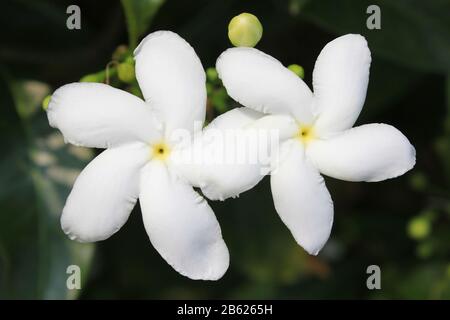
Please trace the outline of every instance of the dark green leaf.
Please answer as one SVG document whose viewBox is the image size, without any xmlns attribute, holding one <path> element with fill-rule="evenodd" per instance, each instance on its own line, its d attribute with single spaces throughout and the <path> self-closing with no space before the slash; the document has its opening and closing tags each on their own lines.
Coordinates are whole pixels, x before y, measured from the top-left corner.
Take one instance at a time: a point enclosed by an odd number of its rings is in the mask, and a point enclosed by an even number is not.
<svg viewBox="0 0 450 320">
<path fill-rule="evenodd" d="M 450 26 L 448 15 L 450 11 L 450 1 L 444 0 L 432 0 L 428 1 L 414 0 L 398 0 L 394 1 L 382 0 L 344 0 L 340 1 L 330 0 L 317 0 L 306 2 L 301 6 L 300 15 L 326 29 L 339 34 L 350 33 L 358 33 L 364 35 L 368 40 L 372 52 L 387 59 L 414 69 L 444 73 L 450 69 Z M 366 12 L 368 5 L 377 4 L 381 10 L 381 30 L 369 30 L 366 25 L 366 21 L 369 16 Z"/>
<path fill-rule="evenodd" d="M 139 38 L 146 32 L 158 10 L 164 2 L 164 0 L 121 0 L 122 6 L 123 6 L 127 22 L 129 41 L 130 48 L 134 49 L 137 45 Z"/>
</svg>

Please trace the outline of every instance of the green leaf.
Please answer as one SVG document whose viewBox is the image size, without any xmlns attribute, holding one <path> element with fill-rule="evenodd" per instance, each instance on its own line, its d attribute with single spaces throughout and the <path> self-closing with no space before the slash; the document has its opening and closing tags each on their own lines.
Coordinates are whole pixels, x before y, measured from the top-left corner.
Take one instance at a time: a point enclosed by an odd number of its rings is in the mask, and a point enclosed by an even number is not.
<svg viewBox="0 0 450 320">
<path fill-rule="evenodd" d="M 407 67 L 419 70 L 446 73 L 450 68 L 450 25 L 448 21 L 448 14 L 450 10 L 450 1 L 444 0 L 398 0 L 394 1 L 382 0 L 316 0 L 303 3 L 298 12 L 301 16 L 330 31 L 338 34 L 353 33 L 358 33 L 363 35 L 368 39 L 369 45 L 373 53 Z M 366 21 L 369 16 L 366 12 L 368 5 L 379 5 L 381 12 L 381 30 L 369 30 L 366 26 Z"/>
<path fill-rule="evenodd" d="M 11 298 L 56 299 L 74 298 L 79 294 L 79 290 L 68 290 L 66 286 L 67 275 L 66 270 L 69 265 L 76 265 L 80 266 L 82 284 L 88 278 L 90 262 L 95 248 L 92 244 L 81 244 L 69 240 L 61 230 L 59 219 L 65 201 L 75 178 L 93 154 L 90 150 L 66 145 L 61 134 L 49 128 L 46 114 L 40 110 L 40 102 L 49 92 L 49 87 L 41 82 L 8 79 L 7 85 L 10 89 L 10 98 L 4 109 L 15 109 L 18 116 L 14 119 L 8 110 L 10 121 L 15 121 L 15 132 L 22 127 L 23 135 L 17 136 L 10 143 L 7 156 L 0 161 L 0 205 L 2 209 L 0 217 L 0 297 Z"/>
<path fill-rule="evenodd" d="M 132 50 L 137 46 L 139 38 L 146 32 L 152 21 L 154 17 L 165 0 L 121 0 L 122 5 L 126 16 L 129 39 L 129 45 Z"/>
</svg>

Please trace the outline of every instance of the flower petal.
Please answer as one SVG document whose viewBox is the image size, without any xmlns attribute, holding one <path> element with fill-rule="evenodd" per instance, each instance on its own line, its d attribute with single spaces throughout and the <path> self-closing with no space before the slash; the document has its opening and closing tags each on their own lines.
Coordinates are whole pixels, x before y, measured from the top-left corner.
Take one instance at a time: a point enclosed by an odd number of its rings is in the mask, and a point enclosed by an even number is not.
<svg viewBox="0 0 450 320">
<path fill-rule="evenodd" d="M 201 63 L 193 48 L 180 36 L 170 31 L 157 31 L 145 37 L 135 51 L 136 69 L 136 76 L 146 101 L 159 112 L 166 125 L 166 134 L 173 130 L 183 128 L 192 131 L 196 120 L 200 122 L 199 129 L 204 120 L 206 108 L 206 98 L 205 73 Z"/>
<path fill-rule="evenodd" d="M 403 174 L 411 169 L 415 163 L 415 150 L 406 137 L 398 129 L 386 124 L 369 124 L 353 128 L 329 140 L 315 141 L 308 146 L 307 154 L 322 174 L 339 179 L 350 181 L 363 181 L 374 182 L 396 177 Z"/>
<path fill-rule="evenodd" d="M 140 200 L 145 228 L 153 245 L 163 258 L 176 270 L 183 275 L 193 279 L 216 280 L 222 277 L 229 265 L 229 255 L 227 247 L 222 238 L 220 227 L 211 208 L 206 201 L 187 184 L 169 172 L 167 167 L 160 161 L 152 161 L 142 170 Z"/>
<path fill-rule="evenodd" d="M 315 111 L 318 116 L 316 127 L 317 132 L 323 136 L 336 133 L 352 127 L 359 115 L 365 100 L 369 76 L 369 71 L 371 60 L 371 55 L 365 38 L 360 35 L 351 34 L 340 37 L 328 43 L 321 52 L 316 62 L 313 74 L 314 101 Z"/>
<path fill-rule="evenodd" d="M 186 148 L 177 150 L 173 159 L 174 168 L 180 176 L 186 179 L 193 185 L 201 188 L 203 195 L 212 200 L 222 200 L 236 196 L 254 187 L 270 170 L 271 157 L 272 153 L 277 151 L 280 136 L 291 136 L 296 129 L 296 122 L 292 117 L 283 115 L 272 115 L 261 117 L 263 114 L 247 108 L 237 108 L 223 114 L 215 119 L 191 145 Z"/>
<path fill-rule="evenodd" d="M 72 83 L 61 87 L 55 91 L 48 106 L 47 113 L 50 126 L 57 128 L 62 132 L 66 141 L 75 145 L 79 145 L 88 147 L 105 148 L 135 141 L 149 142 L 159 139 L 161 126 L 155 118 L 150 108 L 139 98 L 126 92 L 101 83 Z"/>
<path fill-rule="evenodd" d="M 221 130 L 242 128 L 265 116 L 265 114 L 246 107 L 239 107 L 228 111 L 224 113 L 213 119 L 213 121 L 204 129 L 210 129 L 212 128 Z"/>
<path fill-rule="evenodd" d="M 329 193 L 325 185 L 324 180 L 313 166 L 305 159 L 304 152 L 300 143 L 291 139 L 281 145 L 281 160 L 277 169 L 272 173 L 271 180 L 271 188 L 275 207 L 282 220 L 290 230 L 298 244 L 304 248 L 310 254 L 317 255 L 328 239 L 331 231 L 333 220 L 333 204 Z"/>
<path fill-rule="evenodd" d="M 135 143 L 105 150 L 91 162 L 81 173 L 77 179 L 64 207 L 61 222 L 62 230 L 73 240 L 84 242 L 92 242 L 106 239 L 119 230 L 128 218 L 137 200 L 139 187 L 139 174 L 148 157 L 148 147 L 143 143 Z"/>
<path fill-rule="evenodd" d="M 229 95 L 234 99 L 243 105 L 263 113 L 286 114 L 292 115 L 301 122 L 308 123 L 312 120 L 312 114 L 310 109 L 312 100 L 312 93 L 305 83 L 296 75 L 291 71 L 283 66 L 278 60 L 256 49 L 239 47 L 229 49 L 221 54 L 216 63 L 218 73 Z"/>
</svg>

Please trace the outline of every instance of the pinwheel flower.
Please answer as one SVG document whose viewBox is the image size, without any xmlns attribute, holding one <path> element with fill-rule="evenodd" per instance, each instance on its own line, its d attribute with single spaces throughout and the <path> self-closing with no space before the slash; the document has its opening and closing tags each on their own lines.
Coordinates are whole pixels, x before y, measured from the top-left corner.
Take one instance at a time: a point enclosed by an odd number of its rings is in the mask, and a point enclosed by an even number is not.
<svg viewBox="0 0 450 320">
<path fill-rule="evenodd" d="M 222 237 L 220 227 L 210 206 L 192 187 L 186 180 L 179 176 L 172 160 L 173 151 L 177 149 L 177 138 L 180 130 L 193 135 L 202 128 L 194 123 L 204 123 L 206 100 L 205 75 L 202 64 L 191 46 L 178 35 L 168 31 L 160 31 L 148 35 L 135 50 L 136 76 L 146 101 L 124 91 L 100 83 L 72 83 L 55 90 L 47 109 L 48 119 L 51 126 L 59 129 L 67 142 L 88 147 L 107 148 L 84 169 L 77 179 L 64 207 L 61 219 L 62 230 L 72 239 L 84 242 L 104 240 L 119 230 L 127 220 L 139 197 L 145 228 L 152 244 L 164 259 L 179 273 L 193 279 L 216 280 L 224 274 L 229 264 L 229 254 Z"/>
<path fill-rule="evenodd" d="M 299 244 L 311 254 L 317 255 L 329 237 L 333 221 L 333 202 L 320 173 L 335 178 L 350 181 L 362 181 L 375 182 L 399 176 L 411 169 L 415 163 L 415 150 L 406 137 L 397 129 L 387 124 L 373 124 L 363 125 L 352 128 L 364 104 L 368 82 L 371 57 L 366 40 L 360 35 L 348 34 L 332 41 L 325 46 L 317 59 L 313 73 L 313 94 L 303 81 L 274 58 L 254 48 L 232 48 L 225 51 L 217 60 L 217 70 L 229 95 L 244 106 L 266 114 L 280 114 L 289 116 L 298 125 L 282 128 L 291 131 L 289 137 L 281 143 L 279 160 L 271 176 L 271 188 L 276 210 Z"/>
</svg>

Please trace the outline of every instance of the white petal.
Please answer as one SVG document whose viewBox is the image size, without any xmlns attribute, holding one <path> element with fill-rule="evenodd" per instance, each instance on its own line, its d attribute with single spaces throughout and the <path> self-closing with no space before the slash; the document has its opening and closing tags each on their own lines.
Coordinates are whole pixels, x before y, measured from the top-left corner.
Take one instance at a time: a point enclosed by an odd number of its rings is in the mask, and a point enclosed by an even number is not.
<svg viewBox="0 0 450 320">
<path fill-rule="evenodd" d="M 313 74 L 314 101 L 315 113 L 319 114 L 316 124 L 316 129 L 319 134 L 324 135 L 330 135 L 352 127 L 357 119 L 364 104 L 369 77 L 369 71 L 371 60 L 371 54 L 364 37 L 354 34 L 350 34 L 340 37 L 328 43 L 321 52 L 316 62 Z"/>
<path fill-rule="evenodd" d="M 135 51 L 136 69 L 136 76 L 146 101 L 156 109 L 164 120 L 168 134 L 175 129 L 183 128 L 192 131 L 196 120 L 200 122 L 200 129 L 205 117 L 206 105 L 206 98 L 205 73 L 201 63 L 193 48 L 181 37 L 171 31 L 157 31 L 144 38 Z"/>
<path fill-rule="evenodd" d="M 105 150 L 90 163 L 81 173 L 77 179 L 64 207 L 61 222 L 62 230 L 73 240 L 84 242 L 92 242 L 106 239 L 119 230 L 126 221 L 136 202 L 138 196 L 140 171 L 148 159 L 148 146 L 138 142 L 132 144 Z"/>
<path fill-rule="evenodd" d="M 328 239 L 331 231 L 333 220 L 333 205 L 332 200 L 323 179 L 318 172 L 304 157 L 304 151 L 300 143 L 293 140 L 289 140 L 282 145 L 282 151 L 281 160 L 277 169 L 272 173 L 271 180 L 271 188 L 275 207 L 282 220 L 290 230 L 298 244 L 304 248 L 310 254 L 317 255 Z"/>
<path fill-rule="evenodd" d="M 291 71 L 283 66 L 278 60 L 254 48 L 232 48 L 227 50 L 221 54 L 216 63 L 217 70 L 229 95 L 238 102 L 245 106 L 264 113 L 288 114 L 293 116 L 301 122 L 308 123 L 312 120 L 312 114 L 310 109 L 312 100 L 312 93 L 305 83 L 296 75 Z"/>
<path fill-rule="evenodd" d="M 328 140 L 316 141 L 312 142 L 308 147 L 307 154 L 322 174 L 339 179 L 350 181 L 362 181 L 375 182 L 399 176 L 410 170 L 415 165 L 415 150 L 406 137 L 398 130 L 390 125 L 382 124 L 369 124 L 350 129 L 339 135 Z"/>
<path fill-rule="evenodd" d="M 231 129 L 242 128 L 265 116 L 265 114 L 254 110 L 249 108 L 244 107 L 240 108 L 238 107 L 224 113 L 215 118 L 205 129 L 210 129 L 212 128 L 222 130 Z"/>
<path fill-rule="evenodd" d="M 258 119 L 262 114 L 247 108 L 239 108 L 228 112 L 216 118 L 188 148 L 176 150 L 173 159 L 174 168 L 178 174 L 195 186 L 200 187 L 204 195 L 212 200 L 223 200 L 237 195 L 254 187 L 270 170 L 270 166 L 272 153 L 277 151 L 280 136 L 291 136 L 296 127 L 296 122 L 292 117 L 283 115 L 270 115 Z"/>
<path fill-rule="evenodd" d="M 158 161 L 152 161 L 142 170 L 140 200 L 145 228 L 153 245 L 163 258 L 178 272 L 192 279 L 216 280 L 222 277 L 229 265 L 229 255 L 227 247 L 222 238 L 220 227 L 211 208 L 205 200 L 188 185 L 171 174 L 163 163 Z"/>
<path fill-rule="evenodd" d="M 51 126 L 59 129 L 67 142 L 88 147 L 105 148 L 135 141 L 149 142 L 159 139 L 161 127 L 148 106 L 139 98 L 126 92 L 101 83 L 72 83 L 61 87 L 54 92 L 47 110 L 48 119 Z"/>
</svg>

